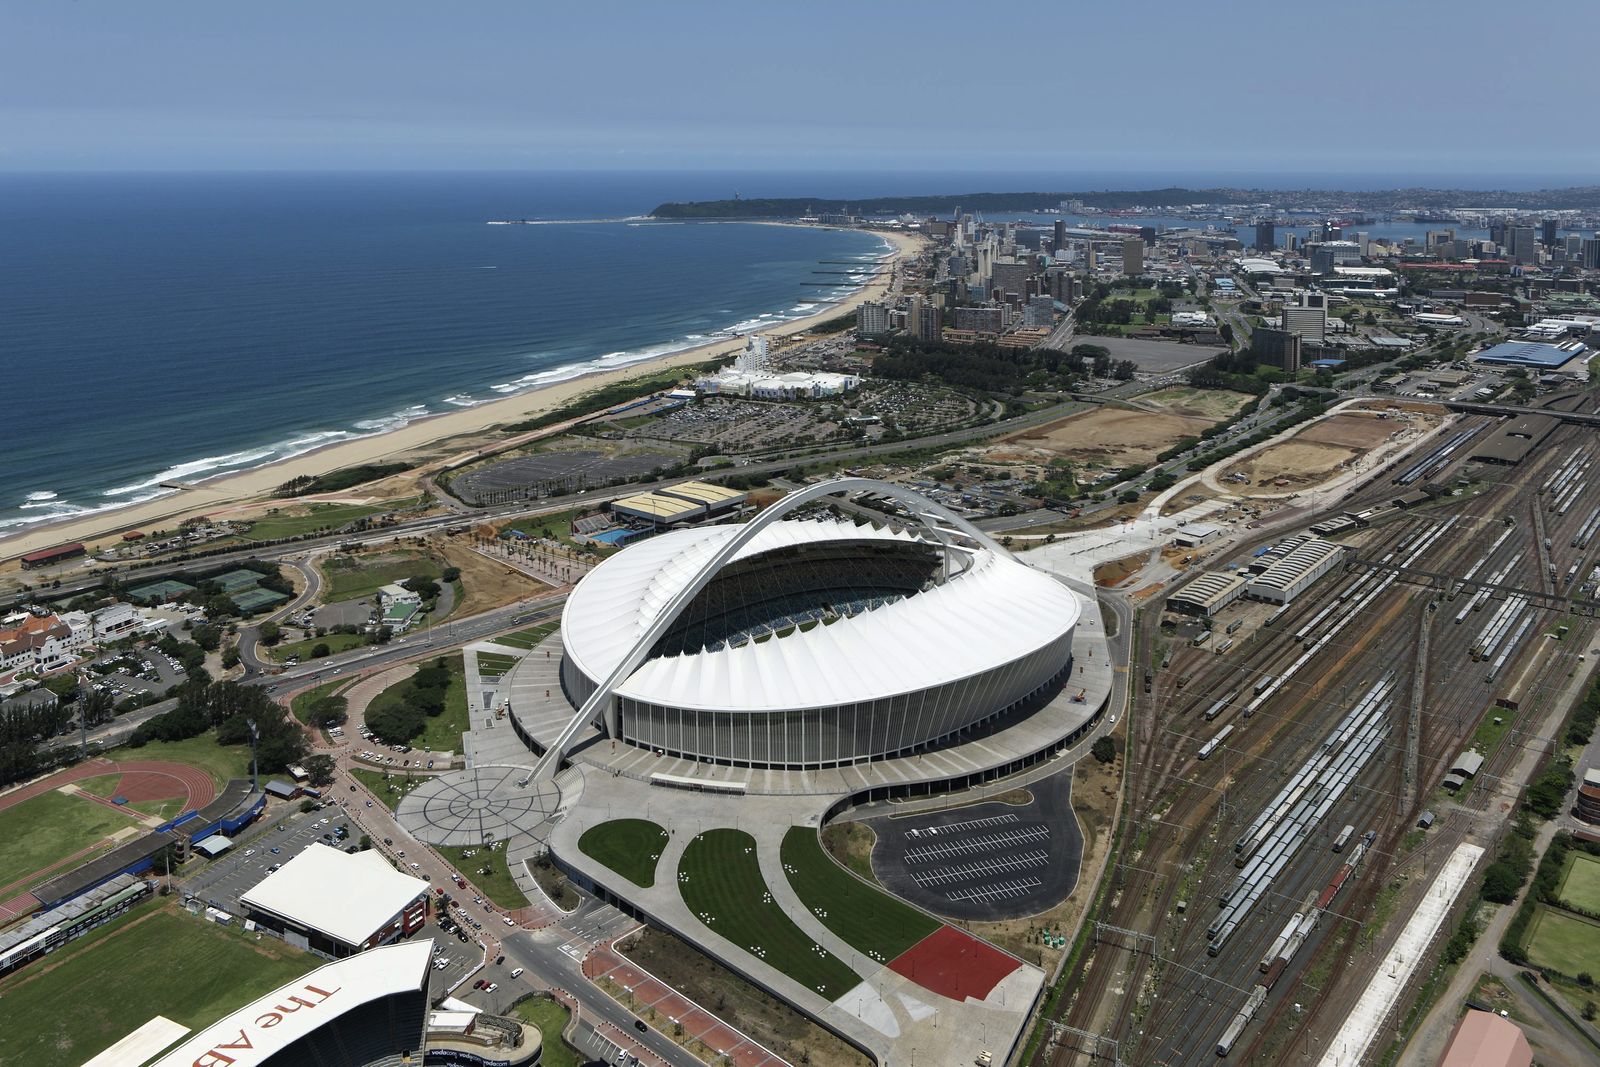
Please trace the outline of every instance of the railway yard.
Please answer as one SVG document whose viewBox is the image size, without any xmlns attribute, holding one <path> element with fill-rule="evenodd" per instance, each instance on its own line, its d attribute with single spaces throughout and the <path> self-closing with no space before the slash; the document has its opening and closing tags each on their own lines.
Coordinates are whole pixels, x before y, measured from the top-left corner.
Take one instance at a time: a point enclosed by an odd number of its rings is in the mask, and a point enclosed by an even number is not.
<svg viewBox="0 0 1600 1067">
<path fill-rule="evenodd" d="M 1550 742 L 1538 732 L 1556 697 L 1584 673 L 1594 627 L 1596 567 L 1600 562 L 1600 443 L 1590 428 L 1563 422 L 1517 463 L 1474 457 L 1505 430 L 1501 420 L 1471 414 L 1359 485 L 1332 511 L 1311 515 L 1288 508 L 1211 563 L 1245 566 L 1268 547 L 1312 528 L 1345 548 L 1339 563 L 1282 607 L 1239 599 L 1198 625 L 1166 615 L 1153 603 L 1140 615 L 1134 656 L 1128 768 L 1120 844 L 1088 944 L 1031 1064 L 1176 1064 L 1284 1062 L 1375 1063 L 1391 1048 L 1403 1001 L 1364 1050 L 1327 1047 L 1429 882 L 1456 846 L 1468 840 L 1492 852 L 1520 786 L 1500 781 L 1526 750 L 1541 750 Z M 1484 759 L 1454 792 L 1442 782 L 1474 748 Z"/>
</svg>

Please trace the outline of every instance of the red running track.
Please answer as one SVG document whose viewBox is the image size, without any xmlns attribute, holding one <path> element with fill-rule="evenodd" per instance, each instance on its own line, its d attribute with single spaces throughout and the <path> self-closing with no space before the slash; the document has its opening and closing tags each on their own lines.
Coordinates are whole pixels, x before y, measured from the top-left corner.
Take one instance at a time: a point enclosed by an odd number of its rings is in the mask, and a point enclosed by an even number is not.
<svg viewBox="0 0 1600 1067">
<path fill-rule="evenodd" d="M 974 937 L 949 926 L 940 927 L 889 963 L 891 969 L 921 986 L 956 1001 L 963 1001 L 969 997 L 980 1000 L 986 998 L 996 985 L 1020 966 L 1020 962 L 1013 957 Z"/>
</svg>

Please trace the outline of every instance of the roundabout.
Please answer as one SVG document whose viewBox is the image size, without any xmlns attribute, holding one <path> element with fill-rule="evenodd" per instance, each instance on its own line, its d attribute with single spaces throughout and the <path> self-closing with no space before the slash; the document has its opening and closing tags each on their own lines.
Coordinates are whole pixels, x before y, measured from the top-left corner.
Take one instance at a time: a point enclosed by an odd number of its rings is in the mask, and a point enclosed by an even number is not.
<svg viewBox="0 0 1600 1067">
<path fill-rule="evenodd" d="M 531 782 L 529 768 L 492 764 L 443 775 L 414 789 L 402 800 L 396 811 L 397 822 L 413 837 L 433 846 L 471 846 L 523 836 L 543 837 L 542 827 L 560 802 L 560 792 L 552 782 Z"/>
</svg>

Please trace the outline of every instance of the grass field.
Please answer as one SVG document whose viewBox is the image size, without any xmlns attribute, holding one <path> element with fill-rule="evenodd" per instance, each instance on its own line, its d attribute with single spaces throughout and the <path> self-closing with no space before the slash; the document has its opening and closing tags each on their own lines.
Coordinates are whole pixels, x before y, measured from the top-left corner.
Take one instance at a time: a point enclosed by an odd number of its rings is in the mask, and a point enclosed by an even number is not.
<svg viewBox="0 0 1600 1067">
<path fill-rule="evenodd" d="M 321 565 L 326 581 L 322 599 L 328 603 L 371 595 L 385 585 L 400 582 L 413 577 L 425 577 L 438 580 L 442 569 L 435 560 L 420 553 L 401 553 L 387 553 L 370 561 L 348 556 L 333 556 Z"/>
<path fill-rule="evenodd" d="M 833 1001 L 861 981 L 845 963 L 819 946 L 794 923 L 770 895 L 759 868 L 753 837 L 742 831 L 724 828 L 706 831 L 690 842 L 684 853 L 679 871 L 680 891 L 686 906 L 712 930 L 826 999 Z"/>
<path fill-rule="evenodd" d="M 507 867 L 504 847 L 490 850 L 475 847 L 473 856 L 469 858 L 462 857 L 466 847 L 439 846 L 437 851 L 498 907 L 509 910 L 527 906 L 528 900 L 517 886 Z M 489 874 L 481 873 L 486 868 Z"/>
<path fill-rule="evenodd" d="M 423 732 L 409 742 L 413 747 L 431 751 L 459 753 L 463 751 L 462 735 L 469 727 L 467 694 L 462 654 L 441 657 L 452 672 L 450 683 L 445 692 L 444 710 L 439 716 L 426 718 Z M 368 705 L 369 712 L 390 702 L 403 702 L 413 683 L 407 679 L 387 688 L 377 695 Z M 431 665 L 434 661 L 430 659 L 423 665 Z"/>
<path fill-rule="evenodd" d="M 114 795 L 121 778 L 118 774 L 113 773 L 102 777 L 80 780 L 74 783 L 80 790 L 102 798 L 109 798 Z"/>
<path fill-rule="evenodd" d="M 9 885 L 104 839 L 116 831 L 138 826 L 131 816 L 88 799 L 50 790 L 0 812 L 0 840 L 6 843 L 0 850 L 0 886 Z"/>
<path fill-rule="evenodd" d="M 642 888 L 651 888 L 655 883 L 655 872 L 659 858 L 668 840 L 668 832 L 656 823 L 641 819 L 617 819 L 593 826 L 582 835 L 579 841 L 579 850 Z"/>
<path fill-rule="evenodd" d="M 352 768 L 350 772 L 355 778 L 368 788 L 379 801 L 392 810 L 396 808 L 406 793 L 429 780 L 427 777 L 413 776 L 408 783 L 404 773 L 395 772 L 389 780 L 385 781 L 385 772 L 363 768 Z"/>
<path fill-rule="evenodd" d="M 510 634 L 492 638 L 495 643 L 523 649 L 531 649 L 557 628 L 553 625 L 542 625 L 515 632 Z"/>
<path fill-rule="evenodd" d="M 785 835 L 780 852 L 789 883 L 804 904 L 826 927 L 850 945 L 882 962 L 889 962 L 939 928 L 938 921 L 869 886 L 838 866 L 823 850 L 813 829 L 794 826 Z"/>
<path fill-rule="evenodd" d="M 585 1061 L 567 1044 L 561 1035 L 571 1017 L 565 1006 L 541 996 L 523 1001 L 515 1007 L 514 1012 L 522 1020 L 538 1027 L 542 1038 L 541 1067 L 579 1067 Z"/>
<path fill-rule="evenodd" d="M 1569 905 L 1594 913 L 1600 913 L 1600 859 L 1575 849 L 1569 852 L 1567 869 L 1557 895 L 1560 900 Z M 1596 957 L 1594 969 L 1600 969 L 1600 957 Z"/>
<path fill-rule="evenodd" d="M 248 540 L 263 541 L 292 537 L 324 529 L 336 529 L 356 520 L 389 510 L 388 506 L 371 506 L 328 504 L 310 504 L 305 515 L 269 515 L 251 524 L 243 536 Z"/>
<path fill-rule="evenodd" d="M 1600 923 L 1540 904 L 1539 913 L 1527 942 L 1528 957 L 1534 962 L 1572 976 L 1586 971 L 1591 973 L 1600 968 Z"/>
<path fill-rule="evenodd" d="M 321 638 L 311 638 L 294 642 L 281 642 L 267 650 L 273 661 L 282 662 L 294 656 L 303 662 L 312 659 L 311 652 L 319 643 L 327 645 L 330 655 L 336 655 L 360 646 L 366 643 L 364 634 L 331 633 Z"/>
<path fill-rule="evenodd" d="M 116 762 L 145 761 L 168 761 L 195 766 L 207 771 L 219 785 L 232 778 L 249 776 L 250 766 L 250 750 L 248 744 L 224 746 L 217 744 L 215 732 L 209 731 L 196 737 L 172 742 L 154 741 L 137 748 L 124 746 L 104 752 L 104 757 Z"/>
<path fill-rule="evenodd" d="M 296 720 L 304 723 L 311 706 L 324 697 L 334 694 L 340 687 L 349 684 L 349 679 L 335 679 L 305 691 L 293 697 L 290 703 L 290 711 Z"/>
<path fill-rule="evenodd" d="M 486 677 L 499 677 L 505 675 L 519 662 L 518 658 L 507 654 L 481 652 L 476 655 L 480 674 Z"/>
<path fill-rule="evenodd" d="M 198 1031 L 230 1011 L 315 968 L 322 961 L 270 937 L 262 940 L 197 919 L 156 903 L 148 903 L 0 982 L 0 1063 L 55 1067 L 75 1067 L 160 1013 Z M 182 974 L 174 973 L 174 961 L 181 961 Z"/>
</svg>

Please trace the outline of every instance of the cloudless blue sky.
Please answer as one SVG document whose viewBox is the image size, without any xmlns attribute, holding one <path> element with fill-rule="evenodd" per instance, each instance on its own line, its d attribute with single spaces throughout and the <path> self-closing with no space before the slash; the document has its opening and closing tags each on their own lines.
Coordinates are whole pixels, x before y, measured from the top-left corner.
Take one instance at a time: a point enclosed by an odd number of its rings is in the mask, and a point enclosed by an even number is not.
<svg viewBox="0 0 1600 1067">
<path fill-rule="evenodd" d="M 1067 2 L 985 4 L 939 0 L 605 2 L 336 0 L 230 3 L 213 0 L 6 0 L 0 7 L 0 170 L 528 169 L 921 170 L 1197 175 L 1304 174 L 1308 183 L 1332 183 L 1341 175 L 1452 176 L 1472 184 L 1594 181 L 1600 162 L 1592 43 L 1600 37 L 1600 5 L 1587 0 L 1258 2 Z"/>
</svg>

